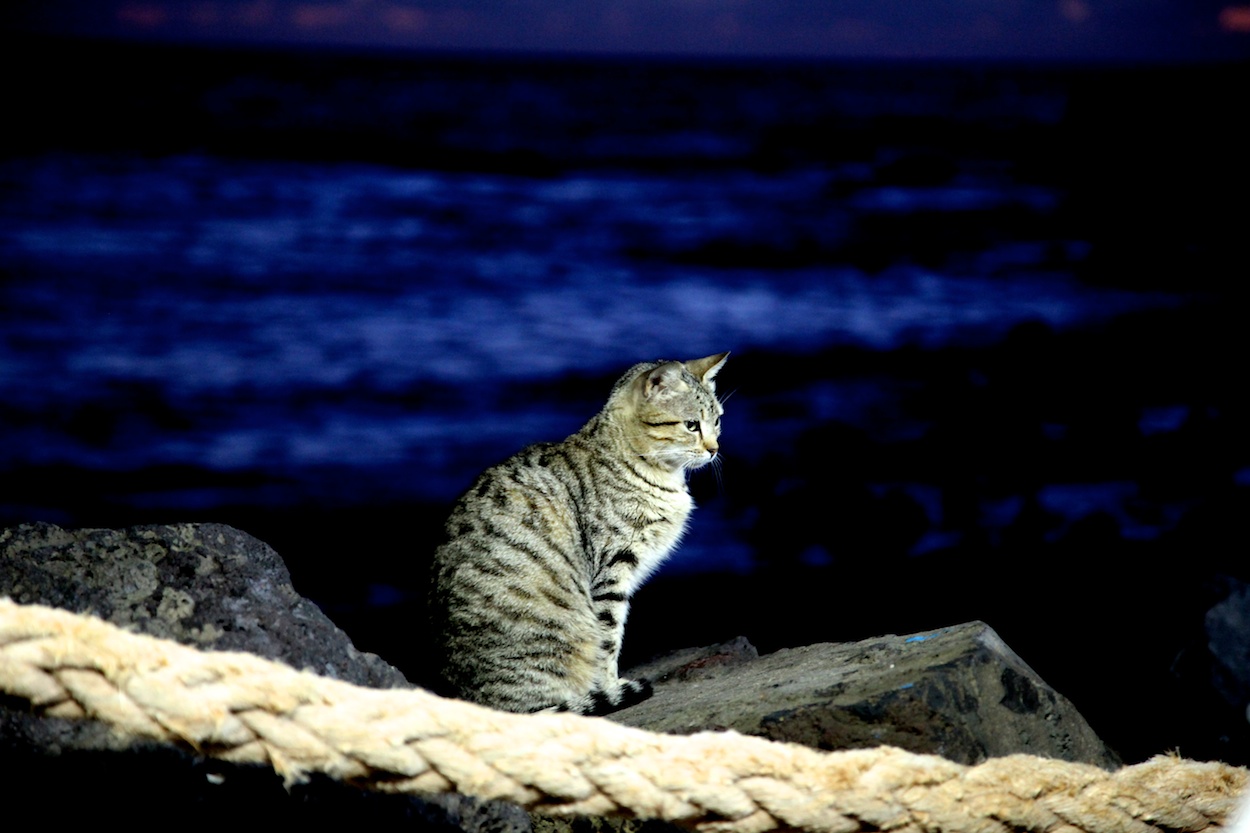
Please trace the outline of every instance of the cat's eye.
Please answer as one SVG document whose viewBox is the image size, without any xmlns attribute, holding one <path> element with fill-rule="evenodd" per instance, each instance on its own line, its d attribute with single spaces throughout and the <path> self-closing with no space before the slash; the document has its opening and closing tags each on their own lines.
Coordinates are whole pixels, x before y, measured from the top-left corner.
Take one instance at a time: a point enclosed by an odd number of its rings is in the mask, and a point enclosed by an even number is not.
<svg viewBox="0 0 1250 833">
<path fill-rule="evenodd" d="M 700 424 L 698 420 L 685 420 L 685 426 L 689 431 L 694 432 L 698 431 L 700 428 Z"/>
</svg>

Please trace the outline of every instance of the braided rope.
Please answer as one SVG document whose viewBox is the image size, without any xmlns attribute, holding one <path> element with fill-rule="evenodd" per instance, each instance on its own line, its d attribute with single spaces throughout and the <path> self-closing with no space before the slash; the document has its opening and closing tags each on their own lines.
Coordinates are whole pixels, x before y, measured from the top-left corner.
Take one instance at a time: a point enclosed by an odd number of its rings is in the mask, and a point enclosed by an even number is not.
<svg viewBox="0 0 1250 833">
<path fill-rule="evenodd" d="M 887 747 L 827 753 L 728 732 L 677 736 L 655 734 L 602 720 L 560 714 L 514 715 L 434 696 L 420 690 L 371 690 L 301 672 L 248 654 L 204 651 L 123 631 L 95 618 L 0 599 L 0 691 L 26 700 L 43 715 L 107 721 L 118 733 L 180 745 L 227 761 L 269 764 L 291 783 L 318 772 L 368 789 L 423 795 L 454 791 L 487 799 L 502 799 L 551 815 L 627 815 L 656 818 L 715 833 L 759 833 L 787 828 L 829 833 L 863 831 L 1003 833 L 1137 833 L 1195 831 L 1223 827 L 1250 781 L 1248 770 L 1217 763 L 1199 763 L 1162 756 L 1112 773 L 1090 766 L 1021 755 L 993 759 L 974 767 Z"/>
</svg>

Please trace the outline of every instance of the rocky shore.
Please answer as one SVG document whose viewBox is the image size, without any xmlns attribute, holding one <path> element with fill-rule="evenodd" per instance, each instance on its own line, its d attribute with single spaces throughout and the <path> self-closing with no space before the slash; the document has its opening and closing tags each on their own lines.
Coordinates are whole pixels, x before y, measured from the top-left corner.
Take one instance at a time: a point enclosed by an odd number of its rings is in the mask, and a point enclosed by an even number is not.
<svg viewBox="0 0 1250 833">
<path fill-rule="evenodd" d="M 887 635 L 847 644 L 818 644 L 761 655 L 746 639 L 671 652 L 631 671 L 657 681 L 654 698 L 611 717 L 628 725 L 671 733 L 726 729 L 823 749 L 863 748 L 887 744 L 968 764 L 1018 752 L 1114 768 L 1120 762 L 1068 700 L 1047 684 L 984 623 L 974 622 L 908 635 Z M 229 526 L 199 524 L 74 531 L 33 523 L 0 531 L 0 596 L 99 616 L 125 628 L 207 649 L 243 650 L 327 676 L 371 687 L 412 686 L 406 676 L 378 656 L 358 651 L 349 637 L 294 588 L 282 559 L 269 546 Z M 443 830 L 523 830 L 564 825 L 547 819 L 533 821 L 517 808 L 453 797 L 437 802 L 365 794 L 321 779 L 286 790 L 274 773 L 209 760 L 188 749 L 157 748 L 118 737 L 101 724 L 54 719 L 34 713 L 22 701 L 0 701 L 0 762 L 16 777 L 15 794 L 56 784 L 84 798 L 65 811 L 90 816 L 102 801 L 171 811 L 193 805 L 202 816 L 224 820 L 240 812 L 268 820 L 330 819 L 413 824 Z"/>
</svg>

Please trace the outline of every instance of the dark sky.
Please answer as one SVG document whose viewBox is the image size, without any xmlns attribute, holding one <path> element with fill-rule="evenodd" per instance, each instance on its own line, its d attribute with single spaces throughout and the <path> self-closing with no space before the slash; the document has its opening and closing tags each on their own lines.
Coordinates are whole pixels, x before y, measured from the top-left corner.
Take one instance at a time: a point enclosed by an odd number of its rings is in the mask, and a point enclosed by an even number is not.
<svg viewBox="0 0 1250 833">
<path fill-rule="evenodd" d="M 750 56 L 1076 59 L 1081 60 L 1196 60 L 1250 58 L 1250 0 L 15 0 L 6 0 L 0 20 L 10 30 L 178 40 L 447 49 Z"/>
</svg>

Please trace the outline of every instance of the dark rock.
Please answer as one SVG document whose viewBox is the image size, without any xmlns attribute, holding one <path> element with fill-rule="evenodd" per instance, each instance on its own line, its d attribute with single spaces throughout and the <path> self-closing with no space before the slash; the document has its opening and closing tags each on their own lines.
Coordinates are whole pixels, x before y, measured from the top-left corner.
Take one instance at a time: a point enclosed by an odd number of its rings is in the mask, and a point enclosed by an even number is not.
<svg viewBox="0 0 1250 833">
<path fill-rule="evenodd" d="M 192 524 L 70 531 L 50 524 L 28 524 L 0 531 L 0 593 L 22 604 L 40 604 L 97 616 L 125 628 L 208 650 L 242 650 L 325 676 L 371 687 L 403 687 L 409 684 L 401 673 L 375 655 L 357 651 L 348 637 L 315 605 L 296 593 L 284 562 L 268 545 L 234 528 L 217 524 Z"/>
<path fill-rule="evenodd" d="M 960 763 L 975 764 L 993 756 L 1026 753 L 1113 768 L 1120 763 L 1068 701 L 1047 685 L 984 623 L 974 622 L 909 636 L 887 636 L 846 644 L 818 644 L 760 656 L 744 637 L 705 648 L 678 651 L 629 670 L 627 677 L 647 677 L 656 684 L 653 698 L 612 715 L 619 723 L 681 735 L 704 730 L 730 730 L 827 750 L 894 745 L 914 752 L 937 754 Z M 678 833 L 678 828 L 661 822 L 615 819 L 570 821 L 534 816 L 534 833 Z"/>
<path fill-rule="evenodd" d="M 656 681 L 654 697 L 613 716 L 622 723 L 656 731 L 683 734 L 708 729 L 727 729 L 827 750 L 892 745 L 915 752 L 937 754 L 959 763 L 974 764 L 994 756 L 1024 753 L 1112 768 L 1120 763 L 1068 700 L 1051 688 L 984 623 L 974 622 L 909 636 L 887 636 L 846 644 L 817 644 L 756 657 L 744 639 L 695 652 L 681 652 L 630 671 L 630 676 L 648 676 Z"/>
<path fill-rule="evenodd" d="M 98 616 L 127 629 L 205 649 L 246 651 L 326 676 L 373 687 L 407 687 L 403 675 L 376 656 L 357 651 L 348 637 L 313 604 L 295 592 L 283 561 L 270 547 L 237 529 L 215 524 L 151 526 L 120 530 L 67 530 L 48 524 L 31 524 L 0 531 L 0 594 L 23 604 L 40 604 Z M 197 823 L 235 822 L 244 812 L 250 821 L 347 821 L 365 818 L 411 825 L 416 819 L 429 830 L 470 830 L 459 822 L 466 812 L 397 796 L 371 795 L 321 778 L 287 789 L 270 768 L 231 765 L 179 750 L 117 736 L 105 724 L 40 717 L 23 704 L 0 700 L 0 768 L 10 775 L 8 787 L 13 795 L 42 793 L 52 784 L 75 799 L 57 806 L 60 817 L 95 818 L 103 806 L 144 806 L 148 812 L 181 812 L 195 806 Z"/>
<path fill-rule="evenodd" d="M 1205 629 L 1208 639 L 1207 647 L 1214 661 L 1211 684 L 1230 704 L 1245 711 L 1246 719 L 1250 722 L 1250 585 L 1230 578 L 1228 596 L 1209 609 L 1205 617 Z"/>
</svg>

